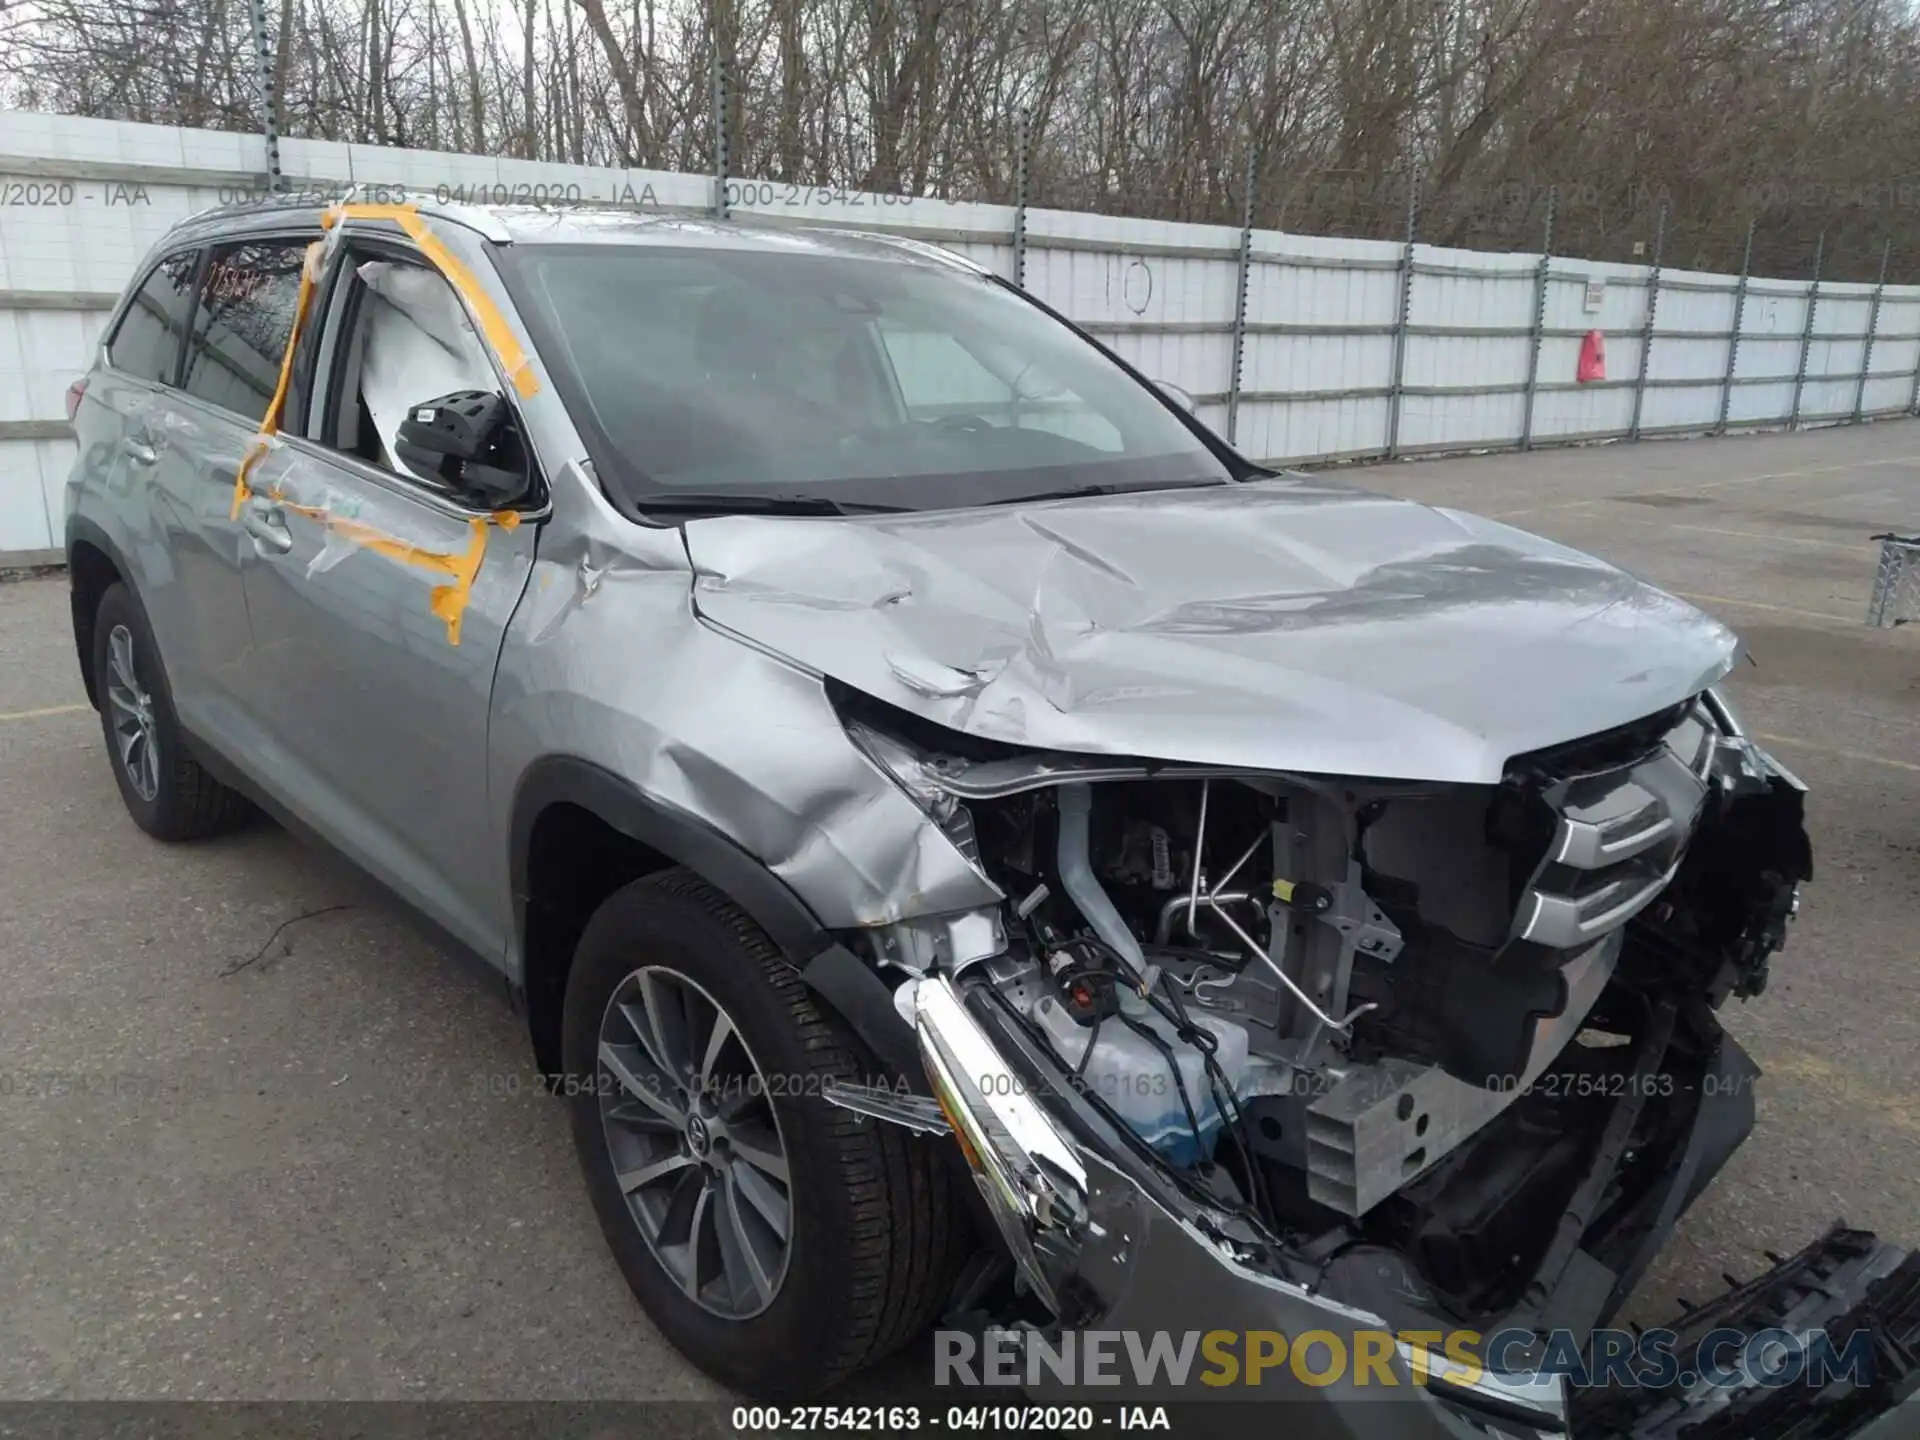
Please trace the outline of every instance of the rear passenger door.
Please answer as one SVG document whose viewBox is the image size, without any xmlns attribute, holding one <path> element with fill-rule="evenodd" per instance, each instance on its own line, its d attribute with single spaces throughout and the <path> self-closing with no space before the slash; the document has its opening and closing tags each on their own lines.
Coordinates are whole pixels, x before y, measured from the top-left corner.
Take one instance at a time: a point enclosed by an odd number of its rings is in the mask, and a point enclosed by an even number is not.
<svg viewBox="0 0 1920 1440">
<path fill-rule="evenodd" d="M 147 614 L 165 665 L 177 712 L 188 729 L 216 742 L 223 738 L 224 686 L 250 639 L 240 581 L 237 530 L 227 518 L 232 492 L 214 493 L 197 481 L 188 453 L 198 424 L 177 385 L 205 252 L 194 245 L 163 256 L 139 284 L 105 346 L 105 364 L 89 379 L 82 466 L 107 499 L 96 516 L 109 530 L 131 572 L 129 578 Z"/>
<path fill-rule="evenodd" d="M 257 742 L 260 720 L 240 695 L 239 677 L 252 643 L 240 568 L 254 543 L 232 511 L 238 465 L 258 431 L 274 393 L 293 322 L 305 245 L 320 232 L 273 235 L 209 247 L 187 334 L 178 385 L 150 426 L 152 443 L 162 455 L 155 466 L 156 486 L 176 528 L 186 631 L 197 640 L 191 671 L 183 678 L 167 634 L 158 634 L 182 720 L 188 729 L 242 763 Z"/>
</svg>

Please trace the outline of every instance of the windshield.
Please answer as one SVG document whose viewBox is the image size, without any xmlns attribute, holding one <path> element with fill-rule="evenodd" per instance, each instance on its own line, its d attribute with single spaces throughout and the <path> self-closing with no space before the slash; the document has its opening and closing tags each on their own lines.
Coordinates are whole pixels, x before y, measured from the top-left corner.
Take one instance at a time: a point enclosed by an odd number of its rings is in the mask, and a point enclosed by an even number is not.
<svg viewBox="0 0 1920 1440">
<path fill-rule="evenodd" d="M 638 509 L 942 509 L 1067 494 L 1221 483 L 1234 478 L 1224 463 L 1164 402 L 1069 328 L 985 277 L 873 247 L 870 255 L 707 247 L 561 245 L 512 247 L 499 253 L 511 288 L 602 478 Z"/>
</svg>

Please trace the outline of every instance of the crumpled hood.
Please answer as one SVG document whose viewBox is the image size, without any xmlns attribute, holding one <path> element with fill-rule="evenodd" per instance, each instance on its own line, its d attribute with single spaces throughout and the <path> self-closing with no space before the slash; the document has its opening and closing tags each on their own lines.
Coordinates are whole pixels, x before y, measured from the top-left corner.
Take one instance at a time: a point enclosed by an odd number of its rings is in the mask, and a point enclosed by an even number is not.
<svg viewBox="0 0 1920 1440">
<path fill-rule="evenodd" d="M 1512 756 L 1634 721 L 1699 691 L 1729 670 L 1736 639 L 1702 612 L 1593 558 L 1494 522 L 1300 476 L 1273 481 L 924 514 L 834 519 L 715 517 L 686 525 L 698 614 L 713 624 L 887 702 L 972 735 L 1047 749 L 1326 774 L 1495 783 Z"/>
</svg>

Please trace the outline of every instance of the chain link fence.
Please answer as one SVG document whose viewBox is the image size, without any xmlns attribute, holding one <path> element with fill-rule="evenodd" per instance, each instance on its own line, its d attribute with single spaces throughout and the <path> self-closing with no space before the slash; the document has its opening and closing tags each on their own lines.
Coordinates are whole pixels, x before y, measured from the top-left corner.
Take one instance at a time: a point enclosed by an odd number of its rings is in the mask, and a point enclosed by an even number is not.
<svg viewBox="0 0 1920 1440">
<path fill-rule="evenodd" d="M 1920 620 L 1920 536 L 1902 536 L 1888 533 L 1872 537 L 1881 542 L 1881 550 L 1869 607 L 1868 625 L 1878 628 L 1889 628 Z"/>
</svg>

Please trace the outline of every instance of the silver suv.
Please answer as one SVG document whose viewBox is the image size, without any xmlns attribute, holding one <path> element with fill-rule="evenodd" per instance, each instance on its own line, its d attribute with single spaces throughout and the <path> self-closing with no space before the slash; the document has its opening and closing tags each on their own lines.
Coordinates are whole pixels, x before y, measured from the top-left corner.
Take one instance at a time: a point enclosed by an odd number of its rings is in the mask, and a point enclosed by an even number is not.
<svg viewBox="0 0 1920 1440">
<path fill-rule="evenodd" d="M 648 1314 L 705 1371 L 755 1395 L 817 1392 L 948 1316 L 941 1361 L 964 1367 L 975 1341 L 1081 1330 L 1592 1328 L 1610 1316 L 1751 1123 L 1753 1066 L 1713 1018 L 1722 999 L 1758 992 L 1811 866 L 1799 785 L 1745 737 L 1715 689 L 1737 647 L 1719 623 L 1606 564 L 1498 524 L 1251 464 L 1161 388 L 1035 301 L 962 259 L 900 239 L 623 214 L 417 205 L 220 209 L 174 229 L 142 267 L 73 401 L 80 453 L 66 491 L 74 637 L 120 790 L 137 824 L 166 841 L 210 835 L 264 806 L 336 846 L 504 975 L 549 1083 L 565 1097 L 604 1236 Z M 1380 1361 L 1409 1386 L 1398 1435 L 1464 1435 L 1501 1419 L 1552 1429 L 1567 1406 L 1557 1379 L 1426 1372 L 1402 1345 Z M 1303 1389 L 1300 1416 L 1346 1432 L 1366 1395 L 1348 1380 Z M 1038 1394 L 1066 1383 L 1046 1365 L 1020 1376 Z M 1100 1398 L 1156 1391 L 1136 1374 Z"/>
</svg>

